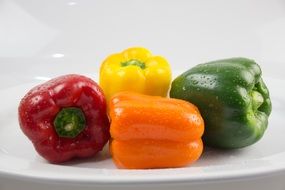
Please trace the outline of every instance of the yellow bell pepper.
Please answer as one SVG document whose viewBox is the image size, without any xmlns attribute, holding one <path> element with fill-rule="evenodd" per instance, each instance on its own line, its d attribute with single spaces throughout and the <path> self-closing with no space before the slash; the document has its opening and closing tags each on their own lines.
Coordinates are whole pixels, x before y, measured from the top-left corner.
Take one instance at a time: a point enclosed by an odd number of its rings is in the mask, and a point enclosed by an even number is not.
<svg viewBox="0 0 285 190">
<path fill-rule="evenodd" d="M 166 59 L 160 56 L 153 56 L 150 51 L 142 47 L 135 47 L 124 50 L 120 53 L 113 54 L 106 58 L 102 64 L 100 70 L 100 77 L 99 82 L 105 94 L 107 101 L 109 101 L 114 94 L 121 91 L 131 91 L 135 92 L 149 95 L 162 96 L 167 96 L 168 90 L 170 86 L 171 78 L 171 69 L 169 64 Z"/>
</svg>

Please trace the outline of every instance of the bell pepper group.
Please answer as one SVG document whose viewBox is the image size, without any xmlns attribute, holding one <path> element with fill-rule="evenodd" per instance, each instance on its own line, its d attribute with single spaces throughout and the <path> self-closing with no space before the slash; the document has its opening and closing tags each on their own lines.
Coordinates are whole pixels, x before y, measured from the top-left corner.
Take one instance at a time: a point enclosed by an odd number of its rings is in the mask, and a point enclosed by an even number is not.
<svg viewBox="0 0 285 190">
<path fill-rule="evenodd" d="M 106 58 L 102 64 L 100 70 L 100 81 L 99 83 L 103 90 L 106 96 L 106 99 L 109 101 L 114 94 L 118 92 L 125 91 L 131 91 L 145 94 L 150 95 L 162 96 L 166 97 L 170 86 L 171 78 L 171 71 L 170 66 L 166 59 L 160 56 L 153 56 L 150 51 L 144 48 L 140 47 L 135 47 L 127 49 L 120 53 L 113 54 Z"/>
<path fill-rule="evenodd" d="M 55 78 L 33 88 L 24 96 L 19 105 L 18 112 L 20 126 L 24 134 L 30 139 L 38 153 L 51 163 L 60 163 L 75 158 L 84 158 L 96 155 L 105 145 L 109 141 L 109 150 L 115 163 L 118 168 L 137 169 L 162 168 L 182 167 L 190 164 L 198 160 L 202 153 L 204 144 L 208 146 L 231 149 L 246 147 L 258 141 L 264 134 L 268 125 L 268 120 L 272 107 L 268 89 L 262 79 L 260 66 L 252 60 L 244 58 L 234 58 L 215 61 L 198 65 L 190 69 L 179 76 L 171 83 L 171 69 L 169 63 L 162 56 L 153 56 L 149 50 L 141 47 L 128 48 L 120 53 L 112 54 L 104 60 L 100 68 L 99 79 L 100 86 L 91 79 L 81 75 L 71 74 Z M 166 97 L 170 88 L 170 97 Z"/>
<path fill-rule="evenodd" d="M 75 157 L 83 158 L 92 156 L 102 149 L 109 139 L 109 121 L 106 112 L 106 102 L 101 88 L 92 80 L 86 77 L 78 75 L 66 75 L 51 80 L 33 88 L 27 93 L 21 101 L 19 107 L 19 123 L 21 128 L 24 133 L 32 142 L 37 152 L 49 162 L 56 163 L 67 161 Z"/>
<path fill-rule="evenodd" d="M 204 129 L 204 123 L 198 109 L 194 105 L 182 100 L 162 98 L 162 97 L 144 95 L 131 92 L 121 92 L 112 97 L 110 108 L 111 128 L 110 126 L 111 137 L 110 150 L 115 163 L 119 168 L 138 169 L 156 168 L 177 167 L 181 167 L 196 161 L 201 155 L 203 148 L 203 144 L 201 139 Z"/>
</svg>

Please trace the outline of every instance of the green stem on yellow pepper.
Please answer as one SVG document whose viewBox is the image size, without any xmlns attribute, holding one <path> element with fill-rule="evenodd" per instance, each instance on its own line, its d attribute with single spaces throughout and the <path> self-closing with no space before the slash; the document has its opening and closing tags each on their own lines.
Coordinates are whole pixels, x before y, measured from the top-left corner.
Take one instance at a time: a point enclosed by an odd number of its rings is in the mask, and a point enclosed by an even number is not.
<svg viewBox="0 0 285 190">
<path fill-rule="evenodd" d="M 145 69 L 146 67 L 144 62 L 143 64 L 143 62 L 136 59 L 131 59 L 125 62 L 123 62 L 122 61 L 121 66 L 125 67 L 126 66 L 132 65 L 140 67 L 141 69 Z"/>
</svg>

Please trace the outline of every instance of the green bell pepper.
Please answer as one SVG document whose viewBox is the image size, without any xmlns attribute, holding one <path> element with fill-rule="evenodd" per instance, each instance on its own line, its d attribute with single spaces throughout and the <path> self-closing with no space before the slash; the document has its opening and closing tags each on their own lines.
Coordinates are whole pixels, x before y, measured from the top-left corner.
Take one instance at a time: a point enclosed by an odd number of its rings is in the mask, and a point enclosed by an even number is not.
<svg viewBox="0 0 285 190">
<path fill-rule="evenodd" d="M 271 101 L 269 96 L 269 92 L 261 77 L 261 68 L 252 60 L 244 58 L 230 58 L 197 65 L 179 76 L 172 82 L 172 86 L 170 92 L 170 97 L 186 100 L 196 105 L 199 109 L 205 121 L 205 132 L 203 138 L 206 145 L 221 148 L 241 148 L 252 144 L 256 142 L 263 136 L 268 124 L 268 118 L 271 112 Z"/>
</svg>

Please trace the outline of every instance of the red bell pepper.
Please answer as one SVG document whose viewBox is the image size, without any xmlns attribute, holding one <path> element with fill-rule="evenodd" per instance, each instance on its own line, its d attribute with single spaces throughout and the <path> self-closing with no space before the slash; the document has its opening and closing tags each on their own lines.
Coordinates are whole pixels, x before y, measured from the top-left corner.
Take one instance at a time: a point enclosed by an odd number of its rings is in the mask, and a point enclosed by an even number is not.
<svg viewBox="0 0 285 190">
<path fill-rule="evenodd" d="M 106 110 L 106 105 L 105 98 L 101 89 L 93 80 L 83 76 L 73 74 L 59 77 L 46 82 L 43 84 L 35 87 L 28 92 L 21 101 L 18 110 L 20 126 L 25 135 L 31 140 L 37 152 L 49 162 L 56 163 L 67 161 L 75 157 L 83 158 L 92 156 L 102 149 L 107 142 L 110 136 L 109 131 L 109 122 Z"/>
</svg>

